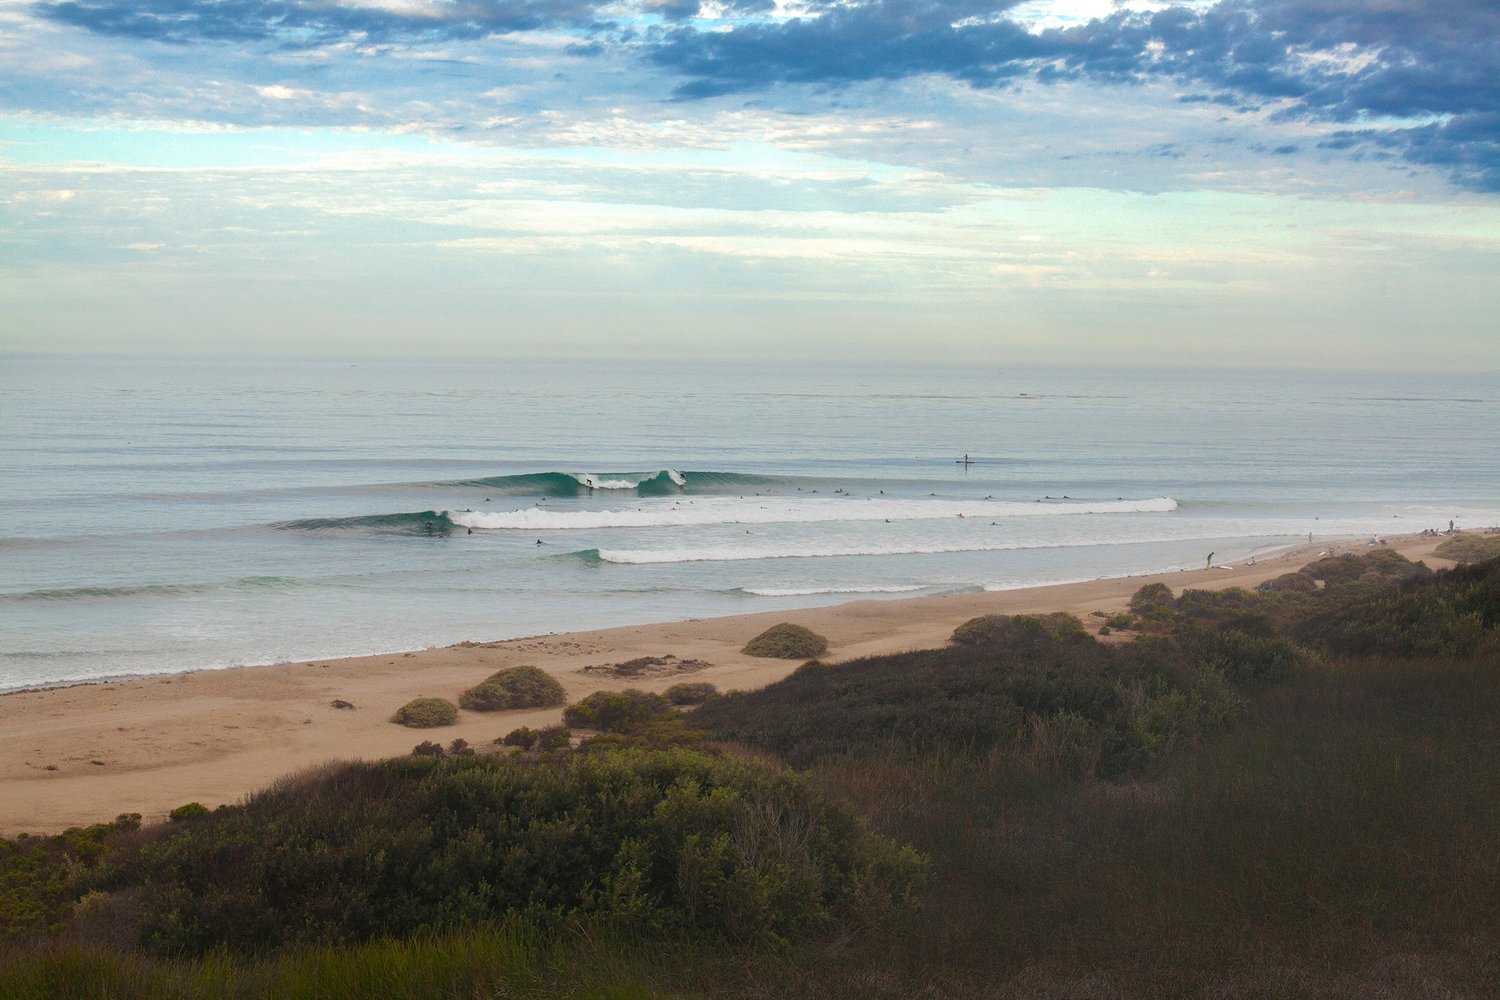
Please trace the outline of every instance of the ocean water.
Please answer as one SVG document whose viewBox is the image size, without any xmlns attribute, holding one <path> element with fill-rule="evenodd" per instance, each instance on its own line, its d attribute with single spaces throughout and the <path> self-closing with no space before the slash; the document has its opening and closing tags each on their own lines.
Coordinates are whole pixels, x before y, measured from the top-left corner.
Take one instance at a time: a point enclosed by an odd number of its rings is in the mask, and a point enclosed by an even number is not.
<svg viewBox="0 0 1500 1000">
<path fill-rule="evenodd" d="M 1203 565 L 1209 551 L 1223 564 L 1305 540 L 1500 524 L 1500 381 L 1496 377 L 970 368 L 502 363 L 451 360 L 255 362 L 0 358 L 0 688 L 398 650 L 584 628 L 808 606 L 850 600 L 1015 587 Z"/>
</svg>

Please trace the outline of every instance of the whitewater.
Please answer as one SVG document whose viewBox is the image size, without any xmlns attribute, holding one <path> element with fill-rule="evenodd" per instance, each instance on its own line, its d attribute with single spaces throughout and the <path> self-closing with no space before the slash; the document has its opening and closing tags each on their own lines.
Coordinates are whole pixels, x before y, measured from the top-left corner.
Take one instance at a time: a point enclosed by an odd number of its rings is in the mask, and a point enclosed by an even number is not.
<svg viewBox="0 0 1500 1000">
<path fill-rule="evenodd" d="M 102 358 L 0 358 L 0 689 L 196 669 L 382 652 L 595 627 L 948 592 L 990 590 L 1184 568 L 1231 562 L 1307 541 L 1500 523 L 1500 389 L 1494 376 L 1053 369 L 502 363 L 449 360 L 373 362 L 123 360 Z"/>
</svg>

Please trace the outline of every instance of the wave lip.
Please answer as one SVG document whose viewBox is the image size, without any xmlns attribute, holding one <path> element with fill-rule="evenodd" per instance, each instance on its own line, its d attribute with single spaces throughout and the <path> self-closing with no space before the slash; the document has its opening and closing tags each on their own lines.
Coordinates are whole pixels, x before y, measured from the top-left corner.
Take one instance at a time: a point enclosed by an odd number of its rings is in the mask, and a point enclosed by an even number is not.
<svg viewBox="0 0 1500 1000">
<path fill-rule="evenodd" d="M 594 511 L 565 511 L 537 508 L 500 512 L 440 512 L 457 526 L 476 529 L 537 531 L 745 524 L 936 520 L 954 518 L 992 519 L 1092 514 L 1168 513 L 1177 510 L 1178 502 L 1168 496 L 1141 500 L 1019 502 L 857 498 L 711 497 L 686 502 Z"/>
<path fill-rule="evenodd" d="M 503 495 L 538 495 L 553 498 L 582 497 L 598 491 L 634 491 L 644 496 L 667 495 L 687 487 L 689 476 L 708 478 L 709 474 L 685 473 L 669 468 L 652 471 L 630 472 L 548 472 L 477 478 L 433 485 L 481 488 Z"/>
</svg>

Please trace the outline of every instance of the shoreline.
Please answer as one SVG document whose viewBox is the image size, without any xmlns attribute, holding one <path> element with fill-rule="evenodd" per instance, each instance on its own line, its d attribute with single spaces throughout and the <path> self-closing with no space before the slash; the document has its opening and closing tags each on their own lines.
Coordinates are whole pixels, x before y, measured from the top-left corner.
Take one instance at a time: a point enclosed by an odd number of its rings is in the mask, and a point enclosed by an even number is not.
<svg viewBox="0 0 1500 1000">
<path fill-rule="evenodd" d="M 430 694 L 456 701 L 460 692 L 500 668 L 531 663 L 558 677 L 572 702 L 600 688 L 662 689 L 681 680 L 710 681 L 723 690 L 762 687 L 791 673 L 802 661 L 756 659 L 738 652 L 746 640 L 774 623 L 793 620 L 829 637 L 829 662 L 942 645 L 959 623 L 981 614 L 1071 612 L 1093 628 L 1092 611 L 1120 611 L 1136 589 L 1155 581 L 1182 588 L 1251 587 L 1330 553 L 1369 551 L 1367 538 L 1297 544 L 1234 566 L 1169 571 L 1015 589 L 904 597 L 864 598 L 807 608 L 604 628 L 335 659 L 212 668 L 123 679 L 106 678 L 0 692 L 0 835 L 55 832 L 137 811 L 150 823 L 190 800 L 210 807 L 235 802 L 286 775 L 336 759 L 375 759 L 405 754 L 424 738 L 446 743 L 459 737 L 480 748 L 521 725 L 538 727 L 559 721 L 560 708 L 490 713 L 461 712 L 457 725 L 431 730 L 408 729 L 388 722 L 391 712 L 412 698 Z M 646 656 L 706 661 L 702 669 L 660 676 L 618 677 L 583 670 Z M 1439 569 L 1453 564 L 1430 553 L 1448 536 L 1388 535 L 1386 547 Z"/>
</svg>

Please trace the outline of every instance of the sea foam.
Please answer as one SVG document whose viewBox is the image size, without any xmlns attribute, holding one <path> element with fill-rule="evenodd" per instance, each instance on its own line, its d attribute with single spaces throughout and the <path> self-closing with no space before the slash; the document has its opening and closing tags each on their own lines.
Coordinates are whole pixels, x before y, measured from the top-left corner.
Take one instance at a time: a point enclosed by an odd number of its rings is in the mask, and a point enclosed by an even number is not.
<svg viewBox="0 0 1500 1000">
<path fill-rule="evenodd" d="M 656 501 L 629 508 L 592 511 L 558 510 L 543 506 L 504 512 L 442 511 L 454 525 L 476 529 L 529 531 L 748 524 L 938 520 L 954 518 L 992 519 L 1092 514 L 1168 513 L 1177 510 L 1178 502 L 1169 497 L 1134 500 L 1098 501 L 974 501 L 867 498 L 740 498 L 708 497 L 694 500 Z"/>
</svg>

